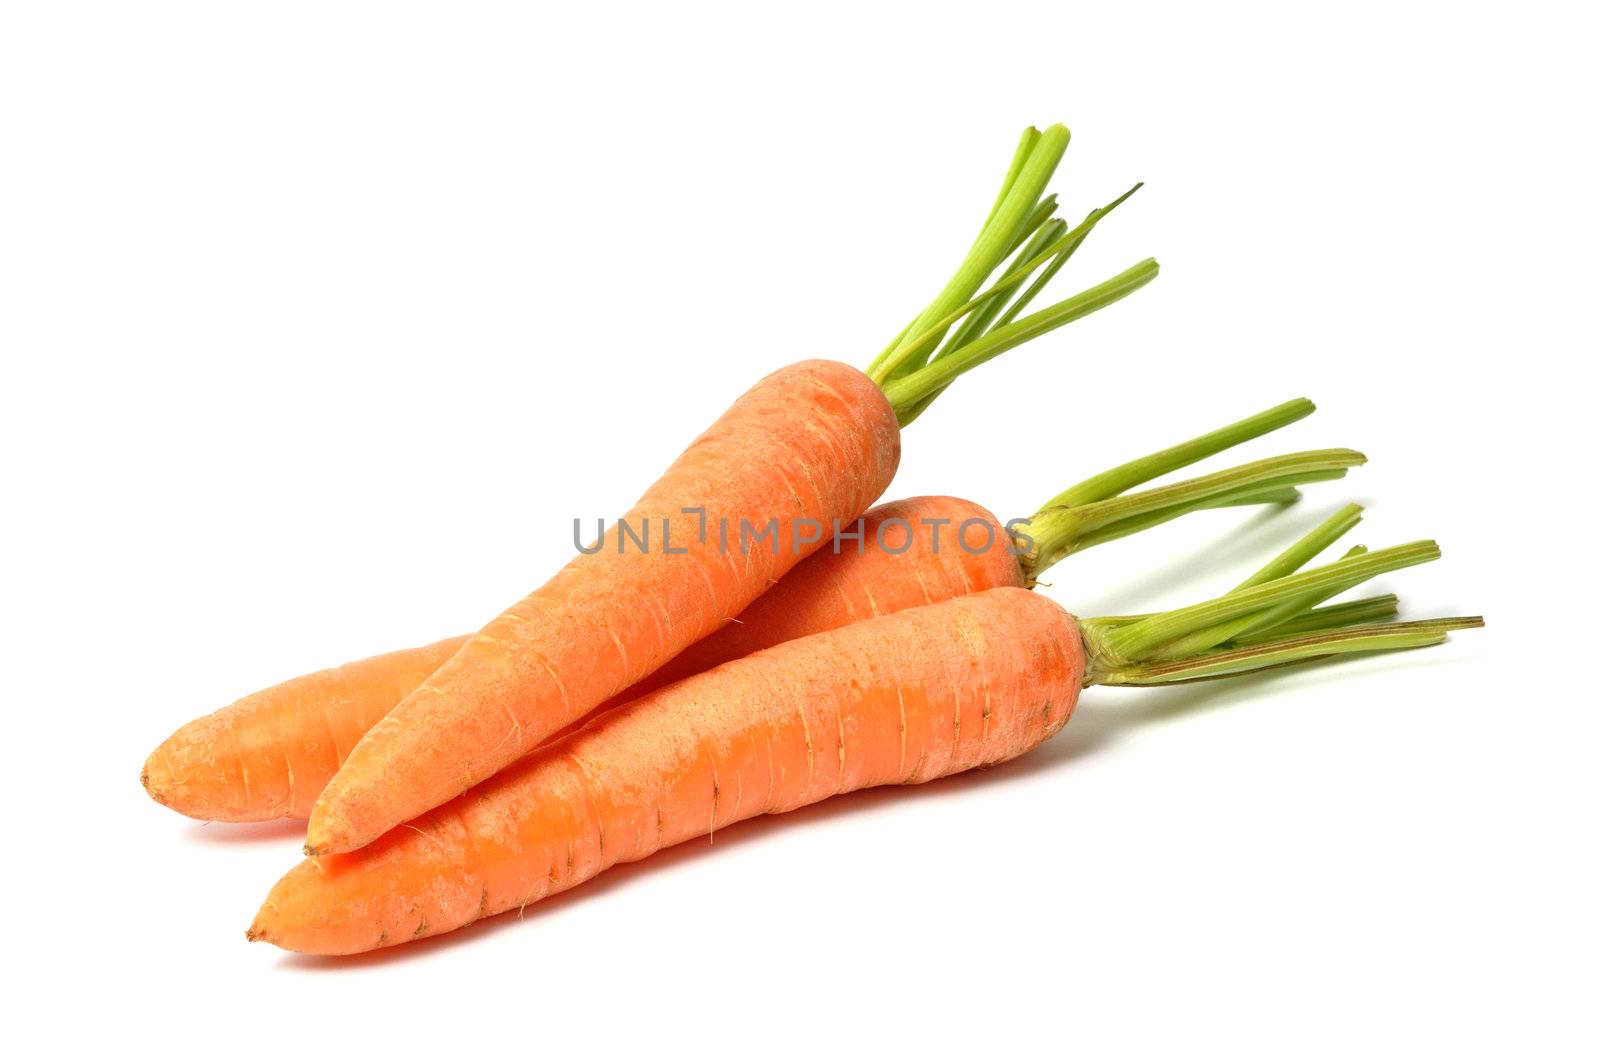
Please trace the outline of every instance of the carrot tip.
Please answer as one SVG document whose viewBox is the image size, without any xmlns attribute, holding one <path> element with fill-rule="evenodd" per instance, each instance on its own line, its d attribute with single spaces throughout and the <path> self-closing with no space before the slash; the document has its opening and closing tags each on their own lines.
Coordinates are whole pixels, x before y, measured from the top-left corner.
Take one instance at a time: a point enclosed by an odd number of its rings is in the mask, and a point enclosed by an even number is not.
<svg viewBox="0 0 1600 1063">
<path fill-rule="evenodd" d="M 305 856 L 313 858 L 322 855 L 321 850 L 309 843 L 302 846 L 302 851 Z"/>
<path fill-rule="evenodd" d="M 175 797 L 171 787 L 172 778 L 169 772 L 161 770 L 159 763 L 153 767 L 155 760 L 154 754 L 143 766 L 140 777 L 140 783 L 150 798 L 167 807 L 174 807 L 172 803 Z"/>
</svg>

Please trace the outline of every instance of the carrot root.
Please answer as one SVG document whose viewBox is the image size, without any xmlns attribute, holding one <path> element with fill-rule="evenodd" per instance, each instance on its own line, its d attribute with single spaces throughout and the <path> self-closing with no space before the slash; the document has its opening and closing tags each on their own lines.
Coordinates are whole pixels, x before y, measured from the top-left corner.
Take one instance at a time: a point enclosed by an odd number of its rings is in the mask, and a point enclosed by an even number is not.
<svg viewBox="0 0 1600 1063">
<path fill-rule="evenodd" d="M 446 932 L 490 915 L 517 909 L 591 878 L 608 868 L 764 813 L 785 811 L 866 786 L 918 782 L 1015 757 L 1065 725 L 1081 687 L 1084 652 L 1072 617 L 1048 599 L 1016 588 L 999 588 L 817 634 L 744 657 L 621 706 L 512 769 L 358 852 L 305 861 L 275 885 L 246 935 L 295 951 L 330 954 L 361 952 Z"/>
</svg>

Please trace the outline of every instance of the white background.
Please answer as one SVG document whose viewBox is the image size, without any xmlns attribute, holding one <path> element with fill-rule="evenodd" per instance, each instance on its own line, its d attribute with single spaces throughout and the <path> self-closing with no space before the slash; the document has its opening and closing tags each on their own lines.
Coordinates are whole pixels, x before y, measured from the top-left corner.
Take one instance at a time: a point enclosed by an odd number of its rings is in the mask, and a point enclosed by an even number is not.
<svg viewBox="0 0 1600 1063">
<path fill-rule="evenodd" d="M 1596 704 L 1580 677 L 1593 656 L 1594 77 L 1576 6 L 1175 4 L 365 5 L 13 3 L 0 18 L 0 352 L 3 356 L 6 936 L 11 1041 L 188 1058 L 461 1058 L 497 1048 L 540 1059 L 617 1049 L 674 1059 L 1071 1053 L 1084 1059 L 1594 1058 Z M 1240 455 L 1349 444 L 1373 464 L 1273 518 L 1212 514 L 1065 561 L 1048 593 L 1081 614 L 1174 605 L 1218 592 L 1347 498 L 1375 503 L 1358 538 L 1375 546 L 1438 536 L 1445 560 L 1384 579 L 1419 615 L 1481 610 L 1491 623 L 1437 650 L 1209 689 L 1088 692 L 1067 732 L 1014 765 L 909 791 L 871 793 L 730 830 L 455 937 L 344 963 L 295 959 L 241 934 L 269 885 L 298 858 L 299 825 L 239 829 L 187 822 L 147 800 L 135 780 L 146 752 L 182 721 L 291 674 L 477 627 L 569 556 L 572 516 L 619 513 L 701 427 L 762 372 L 806 355 L 865 363 L 943 283 L 981 220 L 1022 126 L 1057 120 L 1075 133 L 1056 183 L 1073 217 L 1142 178 L 1148 186 L 1100 228 L 1055 284 L 1062 296 L 1154 253 L 1164 269 L 1154 286 L 969 377 L 911 429 L 894 495 L 955 492 L 1016 516 L 1089 472 L 1302 393 L 1322 412 Z"/>
</svg>

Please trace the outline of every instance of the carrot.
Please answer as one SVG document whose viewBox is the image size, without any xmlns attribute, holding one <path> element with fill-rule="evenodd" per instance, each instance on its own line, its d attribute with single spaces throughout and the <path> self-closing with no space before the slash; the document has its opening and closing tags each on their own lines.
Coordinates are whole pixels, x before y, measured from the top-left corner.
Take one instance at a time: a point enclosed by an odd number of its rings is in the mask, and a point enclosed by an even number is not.
<svg viewBox="0 0 1600 1063">
<path fill-rule="evenodd" d="M 1079 621 L 1049 599 L 1012 587 L 998 588 L 820 633 L 734 660 L 615 708 L 506 773 L 355 853 L 305 861 L 274 885 L 247 936 L 303 953 L 348 954 L 448 932 L 490 915 L 522 907 L 591 878 L 608 868 L 761 814 L 787 811 L 856 789 L 887 784 L 913 784 L 1019 756 L 1064 727 L 1084 685 L 1152 685 L 1234 675 L 1347 653 L 1411 648 L 1439 643 L 1451 629 L 1481 625 L 1481 617 L 1305 628 L 1314 603 L 1379 573 L 1437 558 L 1437 546 L 1427 541 L 1346 558 L 1316 570 L 1253 583 L 1198 606 L 1148 616 Z M 1242 645 L 1223 638 L 1178 658 L 1162 648 L 1223 626 L 1264 633 L 1287 606 L 1303 627 L 1289 636 Z"/>
<path fill-rule="evenodd" d="M 255 822 L 283 817 L 304 818 L 355 742 L 467 642 L 465 635 L 424 646 L 395 651 L 301 676 L 251 694 L 183 726 L 148 756 L 140 782 L 157 802 L 197 819 L 230 822 Z"/>
<path fill-rule="evenodd" d="M 676 460 L 621 521 L 631 529 L 662 529 L 694 509 L 706 513 L 712 527 L 776 528 L 775 549 L 727 549 L 714 534 L 644 549 L 627 550 L 619 522 L 593 553 L 581 553 L 545 584 L 496 617 L 361 738 L 311 808 L 305 851 L 321 855 L 355 849 L 482 781 L 650 673 L 734 616 L 821 543 L 801 531 L 852 521 L 883 492 L 899 463 L 899 427 L 912 421 L 959 375 L 1033 337 L 1116 301 L 1152 280 L 1158 268 L 1150 259 L 1083 293 L 1022 318 L 1006 317 L 1030 299 L 1038 284 L 1019 290 L 1030 275 L 1044 281 L 1118 200 L 1071 229 L 1051 217 L 1055 203 L 1040 196 L 1067 145 L 1068 132 L 1060 126 L 1025 135 L 998 199 L 966 260 L 943 291 L 865 374 L 835 361 L 808 361 L 779 370 L 756 384 Z M 984 293 L 977 289 L 1015 253 L 1009 269 Z"/>
<path fill-rule="evenodd" d="M 730 623 L 696 643 L 603 708 L 771 645 L 863 619 L 992 587 L 1027 585 L 1061 556 L 1206 506 L 1285 500 L 1295 483 L 1342 474 L 1355 452 L 1330 451 L 1280 457 L 1127 497 L 1122 491 L 1294 422 L 1315 409 L 1301 398 L 1098 475 L 1052 498 L 1019 532 L 1038 536 L 1029 555 L 1012 552 L 1009 533 L 989 510 L 973 502 L 942 496 L 907 499 L 874 507 L 849 532 L 859 537 L 807 558 Z M 338 768 L 340 755 L 465 641 L 464 637 L 319 672 L 260 692 L 180 728 L 150 756 L 143 782 L 154 799 L 195 818 L 233 821 L 305 816 L 316 796 Z"/>
</svg>

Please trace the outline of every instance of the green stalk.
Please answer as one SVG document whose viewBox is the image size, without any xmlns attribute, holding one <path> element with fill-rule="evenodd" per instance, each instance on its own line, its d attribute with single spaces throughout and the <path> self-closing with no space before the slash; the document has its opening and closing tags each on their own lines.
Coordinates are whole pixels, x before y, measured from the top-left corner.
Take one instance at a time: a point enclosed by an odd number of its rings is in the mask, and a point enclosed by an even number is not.
<svg viewBox="0 0 1600 1063">
<path fill-rule="evenodd" d="M 1139 616 L 1102 617 L 1079 621 L 1087 656 L 1084 684 L 1142 686 L 1189 682 L 1249 673 L 1347 654 L 1416 648 L 1441 643 L 1450 630 L 1483 626 L 1482 617 L 1455 617 L 1409 622 L 1385 622 L 1395 615 L 1398 602 L 1392 594 L 1313 609 L 1321 601 L 1381 573 L 1438 558 L 1437 544 L 1425 541 L 1373 552 L 1357 546 L 1339 561 L 1303 573 L 1297 569 L 1360 521 L 1360 508 L 1347 505 L 1227 595 L 1186 608 Z"/>
<path fill-rule="evenodd" d="M 1162 646 L 1148 655 L 1150 660 L 1175 660 L 1187 658 L 1248 636 L 1250 632 L 1268 630 L 1305 613 L 1322 602 L 1361 582 L 1368 577 L 1363 576 L 1342 584 L 1336 584 L 1313 593 L 1286 599 L 1271 607 L 1204 628 Z M 1365 546 L 1355 546 L 1342 559 L 1358 557 L 1369 552 Z"/>
<path fill-rule="evenodd" d="M 1078 226 L 1069 230 L 1064 222 L 1056 221 L 1038 234 L 1043 239 L 1036 239 L 1014 260 L 1001 279 L 955 310 L 934 328 L 941 331 L 965 315 L 963 327 L 933 358 L 943 357 L 994 326 L 1009 324 L 1068 260 L 1099 221 L 1137 192 L 1143 183 L 1139 182 L 1109 203 L 1092 211 Z M 1042 264 L 1045 268 L 1018 300 L 1006 307 L 1006 300 Z M 1053 194 L 1040 207 L 1048 203 L 1054 209 Z M 921 347 L 921 342 L 907 345 L 913 348 Z"/>
<path fill-rule="evenodd" d="M 944 317 L 930 322 L 915 321 L 867 372 L 880 384 L 931 360 L 929 355 L 949 329 L 966 316 L 1003 298 L 1003 293 L 1012 289 L 1042 265 L 1054 258 L 1061 262 L 1071 255 L 1104 216 L 1143 186 L 1141 182 L 1109 204 L 1093 211 L 1077 226 L 1058 235 L 1030 257 L 1024 256 L 995 283 L 949 311 Z M 957 346 L 951 343 L 939 356 L 946 356 Z M 1045 279 L 1054 274 L 1059 265 L 1052 263 L 1053 268 L 1047 270 Z M 1036 288 L 1026 294 L 1030 300 Z"/>
<path fill-rule="evenodd" d="M 1052 193 L 1040 201 L 1013 241 L 1013 245 L 1006 250 L 1006 257 L 1014 254 L 1019 246 L 1052 218 L 1057 207 L 1056 195 Z"/>
<path fill-rule="evenodd" d="M 1181 638 L 1229 620 L 1268 610 L 1282 603 L 1338 588 L 1347 588 L 1379 574 L 1431 561 L 1440 556 L 1437 544 L 1431 541 L 1420 541 L 1351 558 L 1233 592 L 1207 602 L 1150 616 L 1134 623 L 1103 630 L 1086 620 L 1086 639 L 1093 639 L 1097 656 L 1113 665 L 1144 661 L 1158 649 Z"/>
<path fill-rule="evenodd" d="M 973 302 L 981 304 L 966 314 L 959 327 L 950 336 L 941 350 L 933 356 L 935 360 L 964 345 L 972 339 L 986 331 L 995 318 L 1006 307 L 1006 301 L 1026 279 L 1026 275 L 1010 279 L 1012 273 Z M 1037 256 L 1039 252 L 1067 231 L 1066 223 L 1052 218 L 1034 232 L 1016 258 L 1017 263 L 1025 263 Z"/>
<path fill-rule="evenodd" d="M 1018 299 L 1005 309 L 996 321 L 994 327 L 1009 324 L 1031 301 L 1073 254 L 1099 221 L 1141 188 L 1143 183 L 1139 182 L 1116 199 L 1092 212 L 1078 228 L 1076 235 L 1068 233 L 1046 268 L 1029 286 Z M 1044 253 L 1050 253 L 1048 247 Z"/>
<path fill-rule="evenodd" d="M 1481 615 L 1361 626 L 1290 638 L 1171 662 L 1110 667 L 1094 672 L 1085 685 L 1153 686 L 1230 677 L 1346 654 L 1401 650 L 1431 646 L 1444 642 L 1449 631 L 1485 626 Z"/>
<path fill-rule="evenodd" d="M 1342 476 L 1348 468 L 1365 462 L 1365 456 L 1355 451 L 1334 449 L 1282 455 L 1146 491 L 1077 506 L 1052 506 L 1040 511 L 1022 527 L 1033 541 L 1033 547 L 1023 558 L 1023 568 L 1031 582 L 1059 559 L 1083 547 L 1088 536 L 1115 527 L 1113 539 L 1175 518 L 1200 508 L 1232 503 L 1267 486 L 1273 491 L 1303 480 Z"/>
<path fill-rule="evenodd" d="M 1228 643 L 1232 648 L 1257 644 L 1386 620 L 1398 615 L 1398 598 L 1391 593 L 1313 609 L 1274 627 L 1261 630 L 1243 638 L 1237 638 Z"/>
<path fill-rule="evenodd" d="M 1028 130 L 1013 157 L 1002 190 L 965 260 L 932 303 L 917 316 L 907 331 L 910 336 L 919 337 L 929 325 L 942 319 L 954 308 L 967 301 L 1004 258 L 1035 209 L 1070 140 L 1070 132 L 1058 123 L 1041 132 Z M 870 366 L 868 374 L 881 381 L 917 370 L 928 360 L 925 352 L 894 361 L 897 348 L 893 345 Z"/>
<path fill-rule="evenodd" d="M 1043 191 L 1060 163 L 1071 136 L 1064 126 L 1054 125 L 1041 132 L 1030 127 L 1022 136 L 985 222 L 959 268 L 940 292 L 868 366 L 867 373 L 889 397 L 901 427 L 912 423 L 956 377 L 1009 349 L 1113 303 L 1152 280 L 1159 272 L 1154 260 L 1146 260 L 1117 277 L 1019 320 L 1019 314 L 1058 272 L 1096 224 L 1137 190 L 1139 185 L 1091 213 L 1071 230 L 1055 219 L 1056 197 Z M 982 286 L 1010 258 L 998 281 Z"/>
<path fill-rule="evenodd" d="M 1298 571 L 1315 556 L 1353 528 L 1362 520 L 1363 506 L 1352 503 L 1344 506 L 1302 538 L 1240 584 L 1234 590 L 1243 590 L 1279 579 Z"/>
<path fill-rule="evenodd" d="M 1006 175 L 999 192 L 984 223 L 984 229 L 987 230 L 1005 202 L 1013 185 L 1031 156 L 1041 136 L 1038 129 L 1030 126 L 1023 131 L 1017 148 L 1008 167 Z"/>
<path fill-rule="evenodd" d="M 1128 536 L 1200 510 L 1256 505 L 1288 505 L 1300 500 L 1301 493 L 1294 485 L 1286 484 L 1281 478 L 1235 491 L 1226 492 L 1210 499 L 1142 516 L 1127 518 L 1082 534 L 1077 538 L 1075 552 Z M 1293 482 L 1301 485 L 1339 479 L 1345 475 L 1344 468 L 1305 473 L 1293 478 Z"/>
<path fill-rule="evenodd" d="M 1279 429 L 1315 413 L 1316 405 L 1308 398 L 1297 398 L 1182 443 L 1128 462 L 1076 484 L 1050 499 L 1043 508 L 1084 505 L 1107 499 L 1158 477 Z"/>
<path fill-rule="evenodd" d="M 1316 555 L 1360 521 L 1361 506 L 1349 503 L 1234 588 L 1235 592 L 1290 575 L 1301 568 Z M 1101 632 L 1138 623 L 1159 614 L 1147 613 L 1094 618 L 1094 624 Z M 1092 534 L 1084 545 L 1092 545 L 1096 537 Z"/>
<path fill-rule="evenodd" d="M 991 332 L 944 358 L 898 377 L 880 382 L 903 427 L 921 413 L 921 400 L 941 390 L 962 374 L 1031 339 L 1110 305 L 1131 294 L 1155 278 L 1160 269 L 1154 259 L 1146 259 L 1113 278 L 1040 311 Z"/>
</svg>

